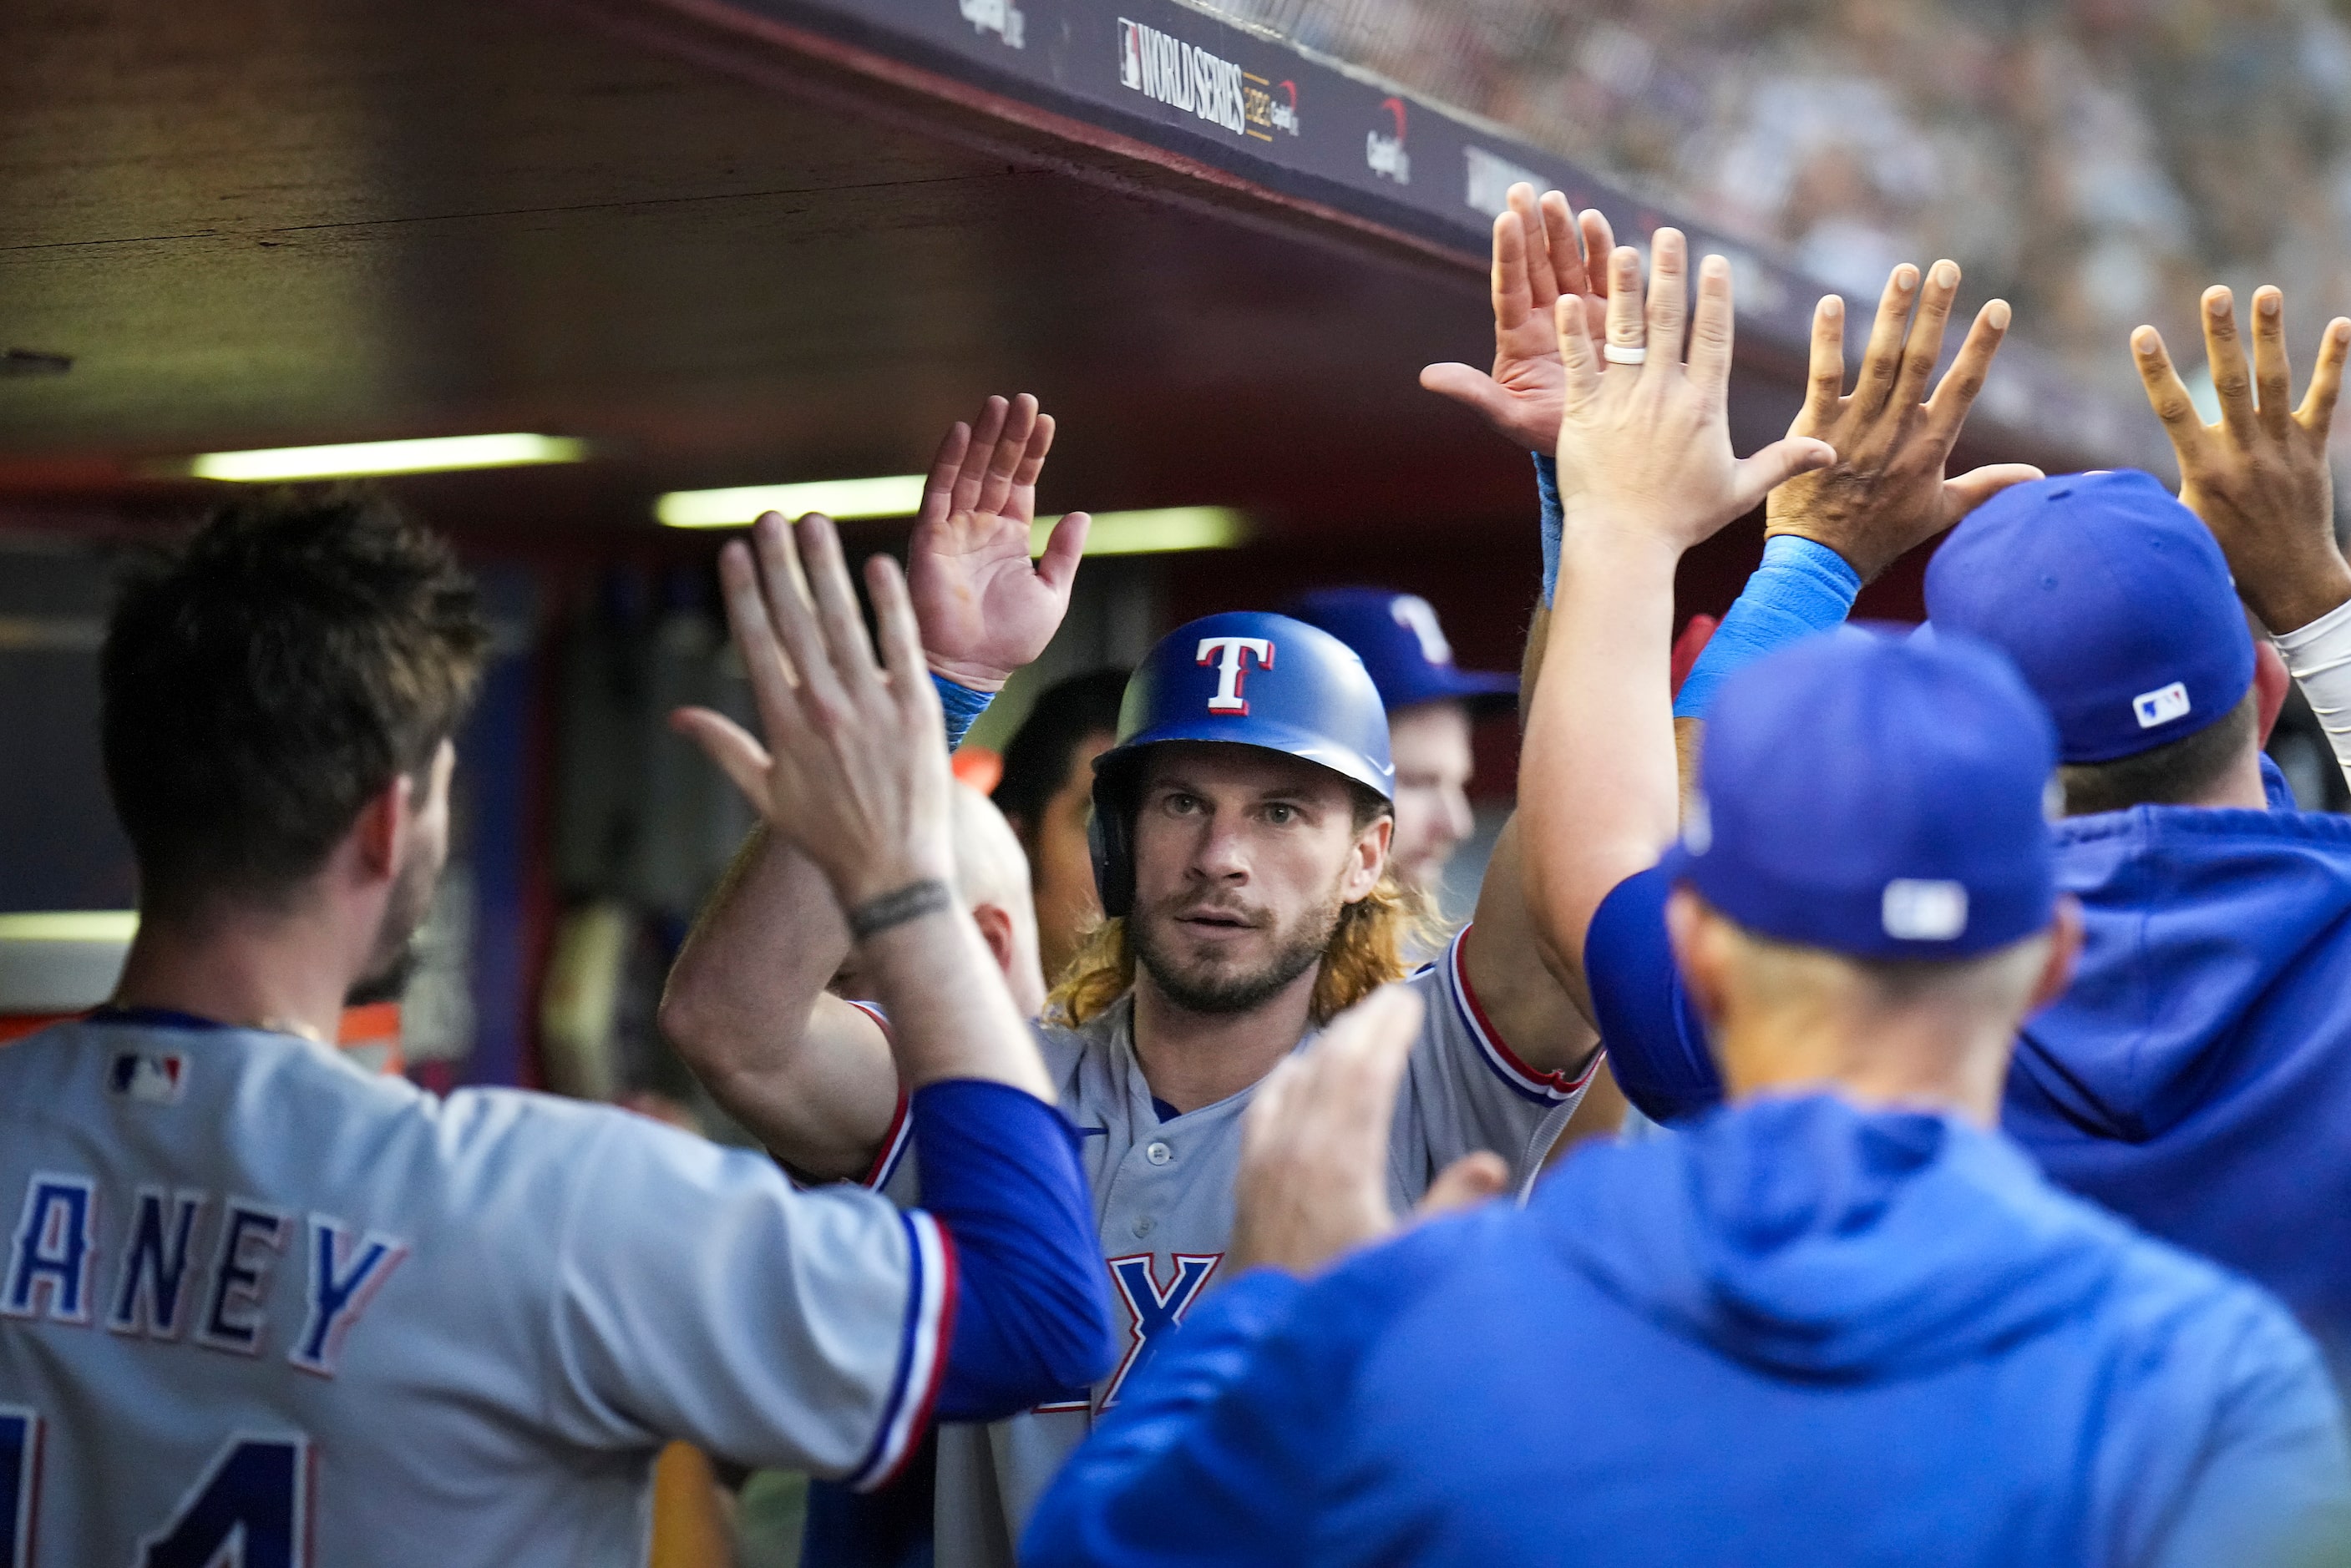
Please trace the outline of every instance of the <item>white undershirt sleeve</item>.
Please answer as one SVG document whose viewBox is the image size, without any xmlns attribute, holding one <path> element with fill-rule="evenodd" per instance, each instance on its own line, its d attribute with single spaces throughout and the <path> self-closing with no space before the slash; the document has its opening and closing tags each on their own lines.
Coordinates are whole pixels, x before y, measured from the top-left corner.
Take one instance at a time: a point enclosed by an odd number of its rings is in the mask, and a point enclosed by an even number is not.
<svg viewBox="0 0 2351 1568">
<path fill-rule="evenodd" d="M 2346 781 L 2351 781 L 2351 600 L 2297 629 L 2277 635 L 2274 639 L 2287 667 L 2320 722 Z"/>
</svg>

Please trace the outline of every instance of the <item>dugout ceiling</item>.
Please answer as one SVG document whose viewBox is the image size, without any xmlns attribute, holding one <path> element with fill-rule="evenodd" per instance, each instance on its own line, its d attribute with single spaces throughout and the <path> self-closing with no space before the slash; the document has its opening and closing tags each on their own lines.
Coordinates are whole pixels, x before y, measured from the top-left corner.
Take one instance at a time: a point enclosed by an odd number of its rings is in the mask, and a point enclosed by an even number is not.
<svg viewBox="0 0 2351 1568">
<path fill-rule="evenodd" d="M 439 519 L 488 531 L 648 527 L 651 497 L 667 488 L 908 472 L 985 391 L 1034 389 L 1065 421 L 1047 505 L 1243 504 L 1296 539 L 1426 538 L 1524 515 L 1524 462 L 1414 382 L 1425 360 L 1486 355 L 1483 192 L 1520 164 L 1608 206 L 1623 233 L 1662 217 L 1510 140 L 1165 0 L 591 1 L 532 7 L 471 0 L 18 0 L 0 11 L 0 347 L 71 356 L 68 374 L 0 376 L 0 508 L 17 519 L 186 504 L 188 485 L 151 477 L 151 462 L 200 450 L 518 429 L 586 437 L 601 455 L 588 465 L 415 479 L 402 487 Z M 2147 432 L 2069 394 L 2020 358 L 1989 403 L 1967 455 L 2075 463 L 2146 457 Z M 1761 257 L 1744 258 L 1742 425 L 1757 440 L 1787 417 L 1809 287 Z"/>
</svg>

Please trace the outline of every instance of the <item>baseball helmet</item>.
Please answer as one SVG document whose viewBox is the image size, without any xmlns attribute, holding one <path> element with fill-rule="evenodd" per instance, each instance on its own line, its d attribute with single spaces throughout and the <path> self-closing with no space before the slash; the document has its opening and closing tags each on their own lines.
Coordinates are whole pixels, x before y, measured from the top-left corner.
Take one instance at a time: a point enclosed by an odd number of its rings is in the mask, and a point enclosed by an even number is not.
<svg viewBox="0 0 2351 1568">
<path fill-rule="evenodd" d="M 1226 742 L 1257 747 L 1315 763 L 1386 800 L 1394 798 L 1394 780 L 1385 710 L 1361 658 L 1331 634 L 1289 617 L 1259 612 L 1226 612 L 1186 623 L 1159 641 L 1138 667 L 1124 690 L 1115 745 L 1095 760 L 1090 841 L 1098 891 L 1106 915 L 1124 916 L 1134 897 L 1132 839 L 1134 787 L 1145 748 L 1168 742 Z"/>
</svg>

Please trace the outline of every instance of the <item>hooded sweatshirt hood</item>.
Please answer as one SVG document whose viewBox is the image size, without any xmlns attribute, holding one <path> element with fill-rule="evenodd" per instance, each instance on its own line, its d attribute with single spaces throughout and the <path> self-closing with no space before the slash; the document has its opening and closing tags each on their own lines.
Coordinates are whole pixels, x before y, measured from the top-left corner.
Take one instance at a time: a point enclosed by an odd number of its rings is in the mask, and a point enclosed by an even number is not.
<svg viewBox="0 0 2351 1568">
<path fill-rule="evenodd" d="M 1761 1099 L 1712 1114 L 1674 1137 L 1627 1149 L 1555 1191 L 1581 1211 L 1552 1229 L 1587 1276 L 1637 1314 L 1743 1363 L 1802 1378 L 1877 1379 L 1918 1375 L 2023 1337 L 2084 1311 L 2118 1267 L 2122 1227 L 2053 1190 L 2017 1149 L 1953 1117 L 1917 1112 L 1870 1111 L 1832 1096 Z"/>
<path fill-rule="evenodd" d="M 2086 941 L 2075 981 L 2064 998 L 2026 1023 L 2008 1082 L 2002 1126 L 2057 1179 L 2162 1236 L 2243 1270 L 2283 1295 L 2324 1340 L 2344 1342 L 2351 1317 L 2351 818 L 2295 813 L 2144 806 L 2065 821 L 2056 826 L 2061 887 L 2081 900 Z"/>
<path fill-rule="evenodd" d="M 2069 820 L 2056 826 L 2062 887 L 2082 901 L 2086 941 L 2075 980 L 2065 997 L 2027 1023 L 2015 1073 L 2068 1120 L 2094 1135 L 2139 1144 L 2174 1129 L 2218 1093 L 2281 1064 L 2256 1048 L 2277 1012 L 2292 1008 L 2297 1027 L 2309 1025 L 2312 980 L 2345 999 L 2340 1020 L 2351 1023 L 2351 818 L 2269 812 L 2146 806 Z"/>
</svg>

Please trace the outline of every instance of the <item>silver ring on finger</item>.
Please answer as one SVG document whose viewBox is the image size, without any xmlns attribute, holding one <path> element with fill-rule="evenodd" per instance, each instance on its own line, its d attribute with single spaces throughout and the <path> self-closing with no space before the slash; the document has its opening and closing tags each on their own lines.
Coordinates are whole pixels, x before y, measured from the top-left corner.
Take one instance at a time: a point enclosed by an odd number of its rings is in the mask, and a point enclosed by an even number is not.
<svg viewBox="0 0 2351 1568">
<path fill-rule="evenodd" d="M 1638 366 L 1646 362 L 1649 351 L 1646 345 L 1635 346 L 1620 345 L 1612 341 L 1605 344 L 1603 352 L 1604 360 L 1611 364 Z"/>
</svg>

